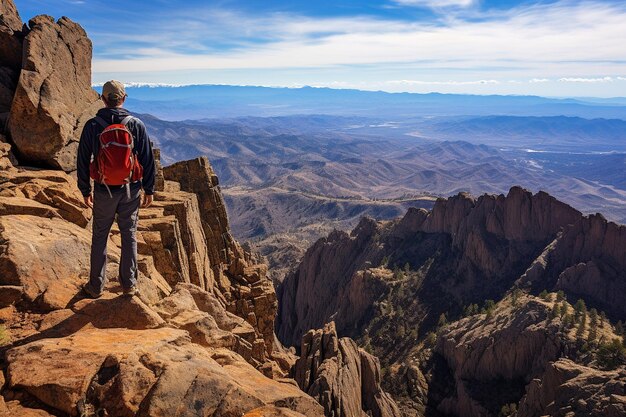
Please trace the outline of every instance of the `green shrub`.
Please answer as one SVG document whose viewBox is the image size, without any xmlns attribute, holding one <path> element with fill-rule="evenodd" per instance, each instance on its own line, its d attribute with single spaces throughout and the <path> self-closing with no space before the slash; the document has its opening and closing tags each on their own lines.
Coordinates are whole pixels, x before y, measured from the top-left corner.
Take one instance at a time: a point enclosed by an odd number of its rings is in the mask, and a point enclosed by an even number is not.
<svg viewBox="0 0 626 417">
<path fill-rule="evenodd" d="M 605 369 L 612 370 L 625 363 L 626 363 L 626 348 L 619 339 L 615 338 L 611 342 L 603 344 L 598 348 L 596 355 L 596 361 L 599 366 Z"/>
<path fill-rule="evenodd" d="M 424 343 L 427 347 L 434 347 L 437 341 L 437 337 L 436 333 L 431 331 L 431 332 L 428 333 L 425 338 Z"/>
</svg>

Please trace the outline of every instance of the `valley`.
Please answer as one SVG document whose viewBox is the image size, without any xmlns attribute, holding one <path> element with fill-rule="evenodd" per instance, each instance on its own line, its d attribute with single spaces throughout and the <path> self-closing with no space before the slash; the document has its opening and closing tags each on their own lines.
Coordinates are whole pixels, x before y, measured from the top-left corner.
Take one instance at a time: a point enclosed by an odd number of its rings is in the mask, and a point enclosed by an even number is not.
<svg viewBox="0 0 626 417">
<path fill-rule="evenodd" d="M 316 240 L 335 229 L 350 230 L 365 215 L 381 220 L 397 218 L 409 207 L 431 208 L 434 200 L 462 192 L 503 194 L 514 184 L 533 191 L 544 190 L 586 213 L 600 212 L 611 220 L 626 222 L 626 185 L 623 172 L 626 155 L 618 126 L 625 121 L 600 119 L 588 121 L 575 117 L 502 117 L 419 119 L 420 130 L 431 129 L 426 137 L 415 137 L 415 118 L 401 123 L 385 123 L 378 119 L 354 116 L 309 115 L 166 121 L 142 114 L 152 138 L 161 150 L 164 164 L 207 154 L 218 175 L 227 204 L 234 234 L 268 259 L 274 281 L 279 282 Z"/>
</svg>

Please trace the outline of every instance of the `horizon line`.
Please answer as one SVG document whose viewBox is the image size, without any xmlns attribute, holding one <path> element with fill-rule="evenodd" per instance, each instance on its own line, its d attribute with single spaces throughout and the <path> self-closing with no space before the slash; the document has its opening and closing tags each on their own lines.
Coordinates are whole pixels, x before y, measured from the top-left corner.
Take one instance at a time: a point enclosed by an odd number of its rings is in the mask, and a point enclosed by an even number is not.
<svg viewBox="0 0 626 417">
<path fill-rule="evenodd" d="M 294 90 L 307 88 L 323 90 L 322 89 L 338 91 L 356 91 L 370 93 L 381 93 L 393 95 L 407 94 L 412 95 L 429 95 L 434 94 L 452 96 L 467 96 L 488 97 L 492 96 L 503 97 L 531 97 L 560 100 L 569 99 L 594 99 L 606 101 L 607 100 L 626 100 L 626 96 L 598 97 L 600 96 L 583 96 L 579 95 L 573 96 L 545 96 L 533 94 L 483 94 L 461 93 L 449 93 L 434 91 L 425 93 L 413 92 L 393 92 L 382 90 L 366 90 L 355 88 L 337 88 L 326 86 L 305 85 L 289 86 L 262 85 L 250 84 L 201 83 L 178 84 L 174 83 L 127 82 L 129 83 L 123 83 L 125 88 L 174 88 L 197 87 L 212 87 L 216 86 L 225 87 L 240 87 L 276 89 L 290 89 Z M 91 83 L 91 88 L 101 88 L 105 82 Z"/>
</svg>

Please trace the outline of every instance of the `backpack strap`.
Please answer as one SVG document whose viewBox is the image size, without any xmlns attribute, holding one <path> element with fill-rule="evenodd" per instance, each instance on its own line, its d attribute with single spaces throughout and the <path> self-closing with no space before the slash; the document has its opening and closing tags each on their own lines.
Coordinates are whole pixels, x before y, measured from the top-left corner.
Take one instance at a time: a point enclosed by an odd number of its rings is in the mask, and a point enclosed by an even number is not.
<svg viewBox="0 0 626 417">
<path fill-rule="evenodd" d="M 94 120 L 104 128 L 106 128 L 110 125 L 104 119 L 99 116 L 95 116 Z"/>
<path fill-rule="evenodd" d="M 125 126 L 133 119 L 133 116 L 129 115 L 120 120 L 122 121 L 119 123 Z"/>
</svg>

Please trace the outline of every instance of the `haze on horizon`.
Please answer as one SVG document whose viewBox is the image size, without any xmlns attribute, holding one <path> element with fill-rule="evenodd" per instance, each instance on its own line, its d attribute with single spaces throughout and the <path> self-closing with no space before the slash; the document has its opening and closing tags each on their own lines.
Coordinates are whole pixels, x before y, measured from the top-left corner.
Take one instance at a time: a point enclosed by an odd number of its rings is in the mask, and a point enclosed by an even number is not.
<svg viewBox="0 0 626 417">
<path fill-rule="evenodd" d="M 583 1 L 406 0 L 290 1 L 202 1 L 140 0 L 131 2 L 95 0 L 15 0 L 24 21 L 44 12 L 58 18 L 65 15 L 80 23 L 87 31 L 94 44 L 93 80 L 96 84 L 115 77 L 128 83 L 197 84 L 217 84 L 295 87 L 304 85 L 395 92 L 489 94 L 522 94 L 558 97 L 626 97 L 626 2 L 605 0 Z"/>
</svg>

